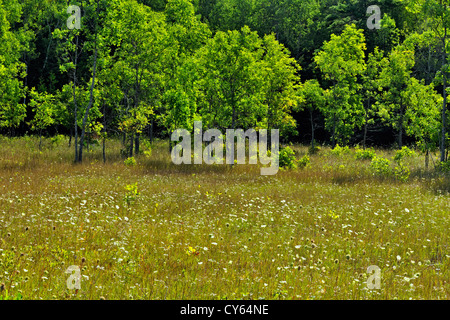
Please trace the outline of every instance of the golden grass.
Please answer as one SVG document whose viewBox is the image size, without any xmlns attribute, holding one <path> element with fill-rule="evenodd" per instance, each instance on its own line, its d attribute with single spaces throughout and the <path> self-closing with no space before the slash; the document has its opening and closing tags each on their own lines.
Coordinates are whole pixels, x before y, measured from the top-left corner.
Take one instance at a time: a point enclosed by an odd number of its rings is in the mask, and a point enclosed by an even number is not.
<svg viewBox="0 0 450 320">
<path fill-rule="evenodd" d="M 352 152 L 339 156 L 330 155 L 327 147 L 311 157 L 311 167 L 295 170 L 281 170 L 276 176 L 261 176 L 258 166 L 246 165 L 173 165 L 165 142 L 154 143 L 152 157 L 138 156 L 136 166 L 126 166 L 120 156 L 121 142 L 108 140 L 107 163 L 103 164 L 100 146 L 86 152 L 84 164 L 72 164 L 73 152 L 65 140 L 55 145 L 45 139 L 42 154 L 38 151 L 36 138 L 15 139 L 0 138 L 0 283 L 4 284 L 0 298 L 45 299 L 214 299 L 450 299 L 449 196 L 444 189 L 446 177 L 423 169 L 424 157 L 418 155 L 405 161 L 413 173 L 406 184 L 391 178 L 375 178 L 369 169 L 370 161 L 356 161 Z M 381 267 L 381 290 L 367 290 L 366 270 L 371 264 Z M 72 265 L 81 267 L 81 290 L 68 290 L 66 269 Z M 125 187 L 136 183 L 139 194 L 127 204 Z M 293 146 L 298 158 L 307 152 L 307 146 Z M 394 151 L 376 150 L 377 154 L 391 158 Z"/>
</svg>

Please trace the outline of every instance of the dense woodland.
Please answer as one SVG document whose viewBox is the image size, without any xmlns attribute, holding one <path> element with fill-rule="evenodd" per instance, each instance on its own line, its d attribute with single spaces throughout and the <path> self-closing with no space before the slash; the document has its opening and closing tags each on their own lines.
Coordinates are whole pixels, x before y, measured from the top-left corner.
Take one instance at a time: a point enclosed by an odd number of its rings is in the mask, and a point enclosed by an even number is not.
<svg viewBox="0 0 450 320">
<path fill-rule="evenodd" d="M 409 145 L 426 153 L 439 151 L 439 161 L 447 161 L 449 147 L 447 94 L 449 70 L 448 60 L 450 17 L 449 1 L 434 0 L 264 0 L 0 0 L 0 133 L 11 137 L 29 134 L 44 136 L 69 134 L 75 162 L 82 162 L 85 142 L 94 139 L 107 146 L 108 139 L 120 136 L 129 155 L 139 152 L 139 139 L 169 138 L 175 128 L 192 130 L 194 120 L 202 120 L 204 128 L 256 128 L 279 129 L 283 143 L 294 142 L 321 144 L 399 147 Z M 381 10 L 380 29 L 369 29 L 367 8 L 375 3 Z M 73 12 L 67 9 L 71 4 L 81 8 L 81 21 L 71 20 L 81 28 L 69 28 L 67 22 Z"/>
</svg>

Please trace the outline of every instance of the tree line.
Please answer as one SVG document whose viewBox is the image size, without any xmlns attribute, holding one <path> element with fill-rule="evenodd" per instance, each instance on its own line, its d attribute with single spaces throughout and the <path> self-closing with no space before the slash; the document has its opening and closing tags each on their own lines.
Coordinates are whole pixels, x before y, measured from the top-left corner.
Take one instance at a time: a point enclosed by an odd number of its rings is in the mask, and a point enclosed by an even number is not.
<svg viewBox="0 0 450 320">
<path fill-rule="evenodd" d="M 41 136 L 49 132 L 67 132 L 73 140 L 74 162 L 81 162 L 86 139 L 95 134 L 104 144 L 110 136 L 121 135 L 129 157 L 138 152 L 142 134 L 152 137 L 157 134 L 168 137 L 173 130 L 183 128 L 192 131 L 194 121 L 201 120 L 205 128 L 279 129 L 283 141 L 292 141 L 295 137 L 308 135 L 312 149 L 316 146 L 316 130 L 325 130 L 331 146 L 350 144 L 360 132 L 360 142 L 365 149 L 370 131 L 380 127 L 389 128 L 399 149 L 403 146 L 406 137 L 425 153 L 439 149 L 441 162 L 448 160 L 449 147 L 447 94 L 449 69 L 447 52 L 450 21 L 449 0 L 379 0 L 382 13 L 379 29 L 368 30 L 366 10 L 373 2 L 357 0 L 73 0 L 0 0 L 0 131 L 12 135 L 32 131 Z M 70 5 L 81 7 L 80 29 L 66 24 L 72 13 L 67 10 Z M 309 122 L 308 130 L 298 125 L 300 117 Z"/>
</svg>

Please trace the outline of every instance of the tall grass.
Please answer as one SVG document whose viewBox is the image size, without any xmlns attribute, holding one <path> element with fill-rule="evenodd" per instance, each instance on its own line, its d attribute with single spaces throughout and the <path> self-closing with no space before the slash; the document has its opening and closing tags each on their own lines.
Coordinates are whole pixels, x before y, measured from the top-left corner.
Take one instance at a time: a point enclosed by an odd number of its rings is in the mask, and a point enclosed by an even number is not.
<svg viewBox="0 0 450 320">
<path fill-rule="evenodd" d="M 404 161 L 411 170 L 409 181 L 401 182 L 392 177 L 379 178 L 370 171 L 370 160 L 355 160 L 354 150 L 338 155 L 332 154 L 327 147 L 310 156 L 311 166 L 292 170 L 281 170 L 274 176 L 261 176 L 258 165 L 175 165 L 171 163 L 167 142 L 160 141 L 153 143 L 151 156 L 137 155 L 134 167 L 125 165 L 119 140 L 107 141 L 107 162 L 103 164 L 101 146 L 91 146 L 83 164 L 73 165 L 73 148 L 68 148 L 68 139 L 53 144 L 46 138 L 40 154 L 36 138 L 0 139 L 0 278 L 0 298 L 43 299 L 363 299 L 450 299 L 449 196 L 444 187 L 447 176 L 423 168 L 423 156 L 419 155 Z M 65 270 L 72 265 L 79 265 L 82 277 L 80 290 L 68 290 Z M 366 281 L 370 264 L 381 267 L 381 289 L 368 290 Z M 307 146 L 291 146 L 298 159 L 307 154 Z M 392 159 L 395 151 L 375 149 L 376 155 Z"/>
</svg>

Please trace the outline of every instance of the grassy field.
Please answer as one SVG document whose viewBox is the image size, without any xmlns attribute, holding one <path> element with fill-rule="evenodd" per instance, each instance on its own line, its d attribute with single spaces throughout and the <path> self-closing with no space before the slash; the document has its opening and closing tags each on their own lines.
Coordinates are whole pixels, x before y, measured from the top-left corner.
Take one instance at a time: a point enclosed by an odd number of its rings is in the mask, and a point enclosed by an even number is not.
<svg viewBox="0 0 450 320">
<path fill-rule="evenodd" d="M 190 165 L 178 166 L 171 164 L 167 143 L 155 142 L 151 156 L 141 155 L 136 158 L 137 165 L 127 167 L 120 155 L 120 141 L 108 141 L 107 164 L 103 164 L 100 146 L 91 147 L 82 165 L 72 164 L 73 148 L 68 149 L 67 140 L 55 141 L 44 139 L 42 153 L 38 149 L 38 140 L 34 138 L 0 139 L 0 299 L 450 299 L 450 250 L 449 245 L 450 213 L 449 178 L 424 169 L 424 155 L 417 154 L 404 160 L 412 172 L 406 183 L 392 177 L 376 177 L 370 167 L 370 160 L 355 160 L 354 148 L 337 156 L 325 147 L 310 157 L 310 167 L 280 171 L 274 176 L 261 176 L 257 165 Z M 81 268 L 81 289 L 68 290 L 66 269 L 73 264 Z M 375 265 L 381 269 L 381 289 L 367 289 L 367 267 Z M 308 151 L 306 146 L 292 146 L 298 159 Z M 376 150 L 377 155 L 392 159 L 394 151 Z"/>
</svg>

